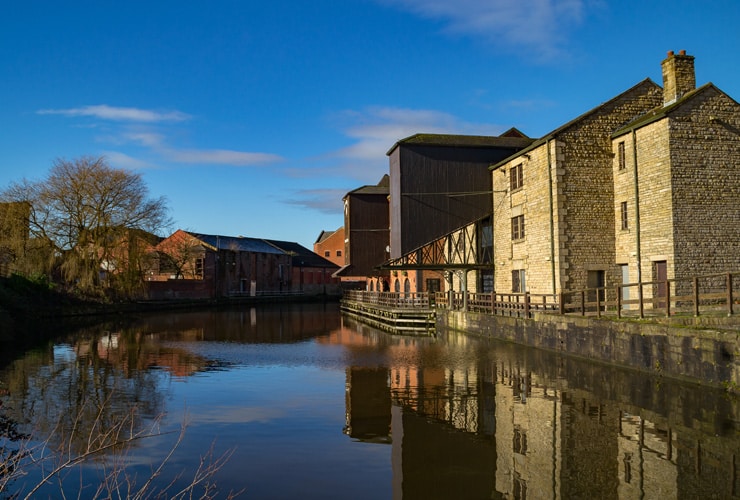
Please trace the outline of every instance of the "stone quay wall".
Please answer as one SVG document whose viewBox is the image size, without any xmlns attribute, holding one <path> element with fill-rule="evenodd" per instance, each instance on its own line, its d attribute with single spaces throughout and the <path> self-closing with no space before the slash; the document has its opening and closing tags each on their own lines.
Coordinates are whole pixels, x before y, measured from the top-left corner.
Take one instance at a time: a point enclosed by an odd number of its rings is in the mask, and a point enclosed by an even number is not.
<svg viewBox="0 0 740 500">
<path fill-rule="evenodd" d="M 490 315 L 490 314 L 439 309 L 436 318 L 436 328 L 463 332 L 473 335 L 516 343 L 600 362 L 615 364 L 654 374 L 740 391 L 740 332 L 691 328 L 627 320 L 623 321 L 572 316 L 562 316 L 538 313 L 531 319 Z"/>
</svg>

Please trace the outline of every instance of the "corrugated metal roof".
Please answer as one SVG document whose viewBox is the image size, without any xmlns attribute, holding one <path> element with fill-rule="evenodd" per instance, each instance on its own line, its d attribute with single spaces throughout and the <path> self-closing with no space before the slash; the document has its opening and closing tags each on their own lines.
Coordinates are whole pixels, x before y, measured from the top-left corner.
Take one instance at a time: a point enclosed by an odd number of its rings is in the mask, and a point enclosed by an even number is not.
<svg viewBox="0 0 740 500">
<path fill-rule="evenodd" d="M 339 266 L 317 254 L 309 249 L 295 242 L 282 241 L 276 240 L 263 240 L 266 242 L 292 256 L 293 265 L 297 267 L 338 268 Z"/>
<path fill-rule="evenodd" d="M 284 254 L 285 252 L 268 243 L 262 239 L 253 238 L 238 236 L 237 237 L 220 235 L 212 235 L 190 232 L 186 232 L 214 249 L 224 250 L 278 254 Z"/>
</svg>

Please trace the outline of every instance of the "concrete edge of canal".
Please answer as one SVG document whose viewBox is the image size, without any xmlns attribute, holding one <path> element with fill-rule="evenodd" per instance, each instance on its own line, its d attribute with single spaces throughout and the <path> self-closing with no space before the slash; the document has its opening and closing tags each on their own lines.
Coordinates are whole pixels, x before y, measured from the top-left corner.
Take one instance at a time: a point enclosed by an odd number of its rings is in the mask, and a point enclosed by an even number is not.
<svg viewBox="0 0 740 500">
<path fill-rule="evenodd" d="M 483 313 L 438 309 L 436 313 L 436 327 L 438 331 L 449 330 L 516 343 L 600 362 L 620 365 L 651 373 L 724 388 L 733 392 L 740 392 L 740 367 L 737 359 L 740 354 L 740 332 L 692 328 L 653 323 L 535 313 L 531 319 L 490 315 Z"/>
</svg>

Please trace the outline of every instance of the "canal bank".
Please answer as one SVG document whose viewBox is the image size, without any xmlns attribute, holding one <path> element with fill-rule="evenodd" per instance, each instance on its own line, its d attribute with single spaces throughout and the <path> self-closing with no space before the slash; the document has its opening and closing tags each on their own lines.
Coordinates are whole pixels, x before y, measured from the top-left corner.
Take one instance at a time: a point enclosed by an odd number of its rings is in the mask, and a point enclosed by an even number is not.
<svg viewBox="0 0 740 500">
<path fill-rule="evenodd" d="M 657 375 L 667 376 L 714 386 L 724 387 L 734 392 L 740 391 L 740 331 L 730 326 L 724 318 L 705 318 L 702 325 L 665 324 L 651 320 L 624 319 L 620 320 L 533 312 L 530 318 L 500 316 L 485 313 L 438 308 L 436 312 L 436 327 L 438 331 L 448 330 L 520 344 L 599 362 L 621 365 Z M 705 326 L 714 323 L 714 327 Z"/>
</svg>

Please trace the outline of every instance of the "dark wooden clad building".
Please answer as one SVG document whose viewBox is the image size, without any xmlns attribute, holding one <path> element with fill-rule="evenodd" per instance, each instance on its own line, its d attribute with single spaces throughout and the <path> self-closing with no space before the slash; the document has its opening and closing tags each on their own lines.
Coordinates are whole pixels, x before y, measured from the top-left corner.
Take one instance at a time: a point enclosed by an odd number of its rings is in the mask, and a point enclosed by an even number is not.
<svg viewBox="0 0 740 500">
<path fill-rule="evenodd" d="M 347 193 L 343 199 L 344 203 L 345 235 L 345 259 L 346 265 L 335 274 L 340 277 L 355 277 L 364 281 L 368 278 L 375 278 L 376 283 L 389 273 L 377 271 L 376 267 L 388 259 L 389 233 L 389 222 L 388 199 L 390 179 L 386 174 L 377 185 L 364 186 Z"/>
<path fill-rule="evenodd" d="M 390 258 L 398 258 L 402 255 L 486 215 L 491 212 L 491 180 L 489 166 L 513 154 L 531 144 L 532 140 L 514 128 L 498 137 L 430 134 L 417 134 L 398 141 L 387 153 L 390 159 Z"/>
</svg>

